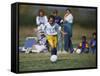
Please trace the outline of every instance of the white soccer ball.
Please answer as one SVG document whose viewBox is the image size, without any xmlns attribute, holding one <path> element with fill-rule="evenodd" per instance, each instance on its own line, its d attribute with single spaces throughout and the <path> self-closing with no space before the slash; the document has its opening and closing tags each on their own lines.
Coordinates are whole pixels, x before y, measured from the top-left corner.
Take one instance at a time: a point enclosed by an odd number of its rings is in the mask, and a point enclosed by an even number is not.
<svg viewBox="0 0 100 76">
<path fill-rule="evenodd" d="M 76 52 L 78 54 L 82 53 L 81 52 L 81 49 L 77 49 Z"/>
<path fill-rule="evenodd" d="M 57 60 L 57 55 L 52 55 L 50 58 L 51 63 L 52 62 L 56 62 Z"/>
</svg>

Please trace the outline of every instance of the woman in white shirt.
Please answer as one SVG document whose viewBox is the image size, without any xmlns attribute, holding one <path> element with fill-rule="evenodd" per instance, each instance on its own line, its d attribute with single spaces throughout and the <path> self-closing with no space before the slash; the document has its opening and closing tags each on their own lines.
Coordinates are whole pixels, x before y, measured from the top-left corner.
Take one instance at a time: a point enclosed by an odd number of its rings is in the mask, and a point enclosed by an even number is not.
<svg viewBox="0 0 100 76">
<path fill-rule="evenodd" d="M 48 21 L 48 19 L 46 15 L 45 14 L 44 10 L 42 9 L 40 9 L 38 13 L 38 16 L 36 18 L 36 25 L 38 25 L 37 30 L 40 32 L 44 32 L 45 25 Z"/>
<path fill-rule="evenodd" d="M 36 24 L 39 25 L 43 24 L 44 25 L 48 22 L 47 15 L 46 17 L 45 13 L 43 9 L 40 9 L 38 13 L 38 16 L 36 18 Z"/>
<path fill-rule="evenodd" d="M 64 36 L 64 50 L 67 51 L 70 49 L 70 53 L 73 53 L 74 49 L 73 48 L 72 41 L 71 40 L 72 34 L 73 20 L 73 16 L 70 9 L 66 9 L 64 17 L 64 21 L 63 26 L 64 24 L 64 31 L 66 34 Z"/>
<path fill-rule="evenodd" d="M 38 25 L 37 28 L 37 36 L 39 40 L 41 37 L 41 33 L 44 33 L 45 24 L 48 22 L 47 15 L 46 17 L 45 13 L 43 9 L 40 9 L 38 12 L 38 14 L 36 18 L 36 25 Z"/>
</svg>

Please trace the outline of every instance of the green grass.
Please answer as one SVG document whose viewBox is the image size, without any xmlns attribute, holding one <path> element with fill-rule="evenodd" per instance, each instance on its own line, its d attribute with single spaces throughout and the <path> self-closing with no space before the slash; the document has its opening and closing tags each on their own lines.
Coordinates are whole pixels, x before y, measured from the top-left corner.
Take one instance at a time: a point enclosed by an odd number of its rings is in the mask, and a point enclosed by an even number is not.
<svg viewBox="0 0 100 76">
<path fill-rule="evenodd" d="M 22 71 L 28 71 L 43 70 L 58 69 L 64 69 L 77 68 L 81 68 L 96 67 L 96 55 L 90 54 L 80 54 L 82 55 L 74 54 L 60 54 L 58 55 L 58 59 L 57 63 L 54 64 L 50 62 L 50 53 L 42 53 L 38 54 L 34 53 L 27 54 L 23 53 L 20 53 L 19 56 L 19 70 Z M 79 42 L 81 42 L 81 37 L 84 33 L 87 37 L 88 43 L 91 38 L 91 33 L 95 31 L 95 27 L 94 29 L 83 28 L 77 25 L 76 24 L 73 28 L 73 38 L 72 36 L 73 47 L 76 47 Z M 24 45 L 25 38 L 31 36 L 36 36 L 36 32 L 34 31 L 34 27 L 30 26 L 24 27 L 25 26 L 21 26 L 19 30 L 19 45 L 22 46 Z"/>
<path fill-rule="evenodd" d="M 65 53 L 58 54 L 58 59 L 56 63 L 51 63 L 50 58 L 49 60 L 50 56 L 50 53 L 39 53 L 41 54 L 33 53 L 28 54 L 22 53 L 20 53 L 19 56 L 19 70 L 22 71 L 32 71 L 39 70 L 37 71 L 42 70 L 47 70 L 54 69 L 52 70 L 57 69 L 64 69 L 79 68 L 85 68 L 92 67 L 96 67 L 96 55 L 94 54 L 89 54 L 91 53 L 87 54 L 74 54 L 76 53 L 72 54 L 63 54 Z"/>
</svg>

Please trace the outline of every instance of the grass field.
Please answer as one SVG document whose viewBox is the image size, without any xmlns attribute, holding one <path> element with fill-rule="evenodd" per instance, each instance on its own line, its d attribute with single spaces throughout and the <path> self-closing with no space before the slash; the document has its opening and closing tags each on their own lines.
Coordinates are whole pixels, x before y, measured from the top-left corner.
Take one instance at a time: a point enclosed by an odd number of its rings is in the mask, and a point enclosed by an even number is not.
<svg viewBox="0 0 100 76">
<path fill-rule="evenodd" d="M 51 63 L 50 60 L 50 53 L 42 53 L 38 54 L 34 53 L 24 54 L 26 53 L 20 53 L 19 56 L 19 71 L 34 71 L 38 70 L 36 71 L 45 70 L 49 70 L 54 69 L 52 70 L 59 69 L 64 69 L 79 68 L 85 68 L 92 67 L 96 67 L 96 55 L 94 54 L 88 53 L 90 54 L 66 54 L 62 53 L 58 55 L 58 59 L 56 63 Z M 75 26 L 73 29 L 73 38 L 72 36 L 73 47 L 76 47 L 79 42 L 81 42 L 81 38 L 82 34 L 85 34 L 87 37 L 87 41 L 89 42 L 91 38 L 91 33 L 95 31 L 95 27 L 94 29 L 83 28 L 79 26 Z M 28 26 L 30 27 L 26 26 L 28 27 L 20 27 L 19 36 L 19 45 L 22 46 L 24 45 L 24 42 L 26 37 L 30 37 L 31 35 L 31 37 L 36 36 L 36 34 L 33 29 L 35 28 L 31 26 L 32 27 Z"/>
<path fill-rule="evenodd" d="M 20 53 L 19 56 L 20 54 L 19 59 L 19 71 L 34 71 L 38 70 L 36 71 L 45 70 L 50 70 L 61 69 L 65 69 L 80 68 L 85 68 L 92 67 L 96 67 L 96 55 L 94 54 L 89 53 L 87 54 L 75 54 L 77 53 L 72 54 L 68 54 L 62 53 L 58 54 L 58 59 L 56 63 L 51 63 L 50 58 L 50 53 L 39 53 L 41 54 L 33 53 L 26 54 L 24 53 Z"/>
</svg>

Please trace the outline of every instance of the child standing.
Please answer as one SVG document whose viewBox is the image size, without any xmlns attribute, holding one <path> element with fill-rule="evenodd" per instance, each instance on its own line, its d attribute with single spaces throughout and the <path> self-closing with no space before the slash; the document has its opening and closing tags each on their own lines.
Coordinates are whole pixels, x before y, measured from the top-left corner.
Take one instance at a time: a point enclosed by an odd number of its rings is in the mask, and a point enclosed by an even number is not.
<svg viewBox="0 0 100 76">
<path fill-rule="evenodd" d="M 90 41 L 90 49 L 92 53 L 96 53 L 96 35 L 95 31 L 92 35 L 92 39 Z"/>
</svg>

